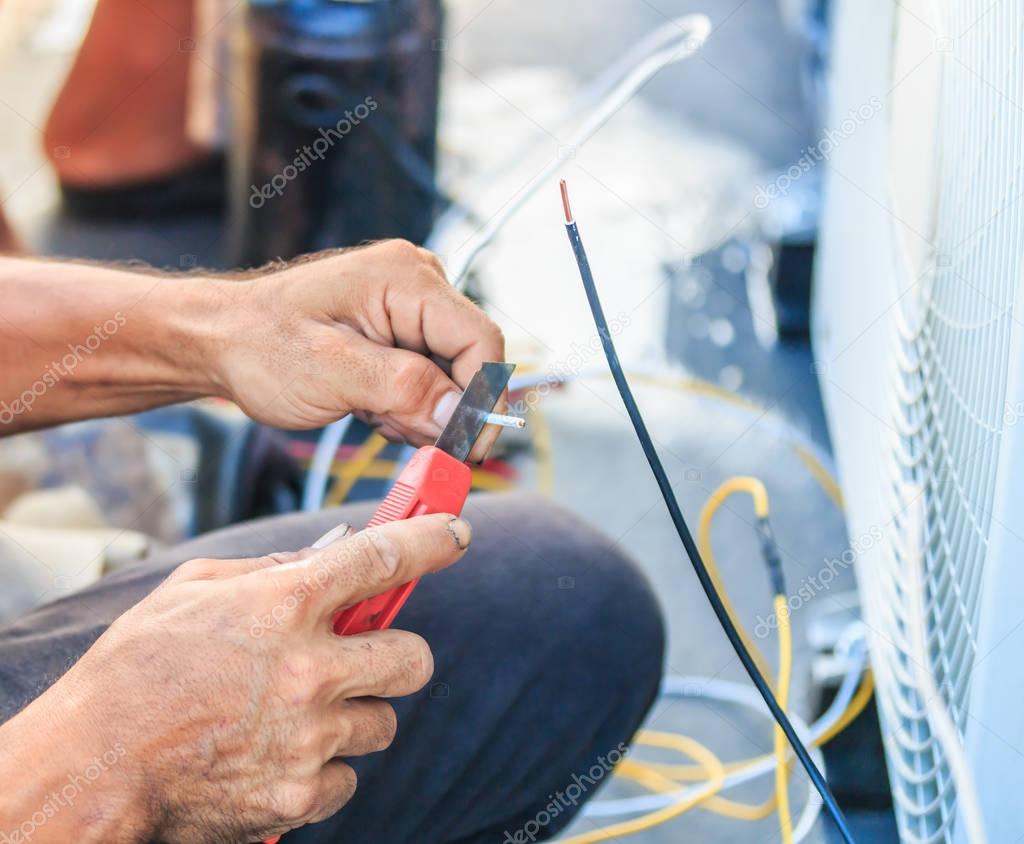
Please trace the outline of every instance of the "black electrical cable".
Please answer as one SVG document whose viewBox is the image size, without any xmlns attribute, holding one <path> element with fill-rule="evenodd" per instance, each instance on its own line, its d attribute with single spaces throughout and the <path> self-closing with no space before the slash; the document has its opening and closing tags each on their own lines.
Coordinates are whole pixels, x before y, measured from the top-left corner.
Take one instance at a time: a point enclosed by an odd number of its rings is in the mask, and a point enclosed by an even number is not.
<svg viewBox="0 0 1024 844">
<path fill-rule="evenodd" d="M 661 492 L 672 520 L 702 587 L 722 627 L 745 669 L 777 722 L 785 734 L 797 757 L 806 771 L 846 844 L 855 844 L 847 822 L 824 777 L 815 764 L 765 680 L 758 670 L 731 620 L 713 583 L 679 506 L 670 483 L 631 391 L 614 347 L 586 254 L 570 208 L 566 185 L 562 179 L 561 188 L 567 232 L 579 269 L 589 304 L 614 381 Z"/>
</svg>

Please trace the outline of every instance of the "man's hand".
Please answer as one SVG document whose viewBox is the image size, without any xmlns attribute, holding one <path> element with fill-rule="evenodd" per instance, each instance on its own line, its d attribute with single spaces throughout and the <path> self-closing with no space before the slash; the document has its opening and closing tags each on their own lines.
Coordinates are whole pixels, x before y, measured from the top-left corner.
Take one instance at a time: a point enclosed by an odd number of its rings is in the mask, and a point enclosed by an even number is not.
<svg viewBox="0 0 1024 844">
<path fill-rule="evenodd" d="M 339 609 L 457 561 L 467 548 L 471 532 L 467 523 L 448 515 L 431 515 L 385 525 L 339 539 L 321 548 L 254 559 L 189 561 L 181 566 L 153 593 L 118 619 L 62 680 L 1 729 L 0 771 L 7 789 L 0 813 L 0 831 L 16 829 L 77 776 L 84 783 L 70 804 L 49 817 L 31 840 L 254 841 L 326 818 L 346 803 L 356 788 L 355 774 L 343 759 L 385 749 L 397 729 L 393 709 L 380 698 L 411 694 L 429 681 L 433 668 L 429 646 L 417 635 L 395 629 L 337 638 L 331 621 Z M 92 759 L 99 765 L 97 776 L 83 774 Z M 64 828 L 75 831 L 68 839 L 60 838 Z"/>
<path fill-rule="evenodd" d="M 436 439 L 468 382 L 484 361 L 504 361 L 504 340 L 500 330 L 481 310 L 447 283 L 441 263 L 430 253 L 405 241 L 393 240 L 333 255 L 313 256 L 289 268 L 247 281 L 221 283 L 238 307 L 230 308 L 217 370 L 226 391 L 252 418 L 282 428 L 320 427 L 352 411 L 378 428 L 382 435 L 421 446 Z M 481 459 L 493 442 L 496 430 L 480 438 L 471 457 Z"/>
<path fill-rule="evenodd" d="M 104 266 L 0 258 L 0 296 L 5 310 L 0 325 L 0 435 L 91 417 L 125 414 L 169 403 L 213 395 L 233 399 L 256 420 L 286 428 L 316 428 L 352 412 L 379 428 L 383 435 L 421 445 L 436 438 L 473 374 L 485 360 L 504 361 L 504 339 L 487 315 L 449 285 L 437 258 L 405 241 L 393 240 L 342 252 L 312 255 L 281 269 L 260 270 L 242 277 L 133 272 Z M 481 459 L 492 444 L 498 431 L 484 429 L 470 458 Z"/>
</svg>

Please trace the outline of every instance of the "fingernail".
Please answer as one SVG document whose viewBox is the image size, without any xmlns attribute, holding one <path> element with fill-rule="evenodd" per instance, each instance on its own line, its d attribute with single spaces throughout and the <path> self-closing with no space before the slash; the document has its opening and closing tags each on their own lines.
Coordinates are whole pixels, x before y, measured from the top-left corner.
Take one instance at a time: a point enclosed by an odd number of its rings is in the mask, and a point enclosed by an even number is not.
<svg viewBox="0 0 1024 844">
<path fill-rule="evenodd" d="M 450 391 L 441 398 L 434 409 L 432 416 L 433 420 L 437 425 L 440 432 L 451 418 L 460 399 L 463 394 L 457 391 Z"/>
<path fill-rule="evenodd" d="M 460 518 L 452 517 L 446 526 L 448 531 L 456 545 L 461 550 L 465 550 L 469 546 L 472 536 L 472 529 L 468 522 Z"/>
<path fill-rule="evenodd" d="M 342 523 L 337 526 L 326 533 L 314 542 L 311 547 L 318 550 L 328 546 L 335 541 L 353 533 L 351 525 L 347 523 Z"/>
<path fill-rule="evenodd" d="M 284 564 L 301 560 L 304 556 L 307 549 L 303 549 L 298 551 L 274 552 L 267 556 L 278 564 Z"/>
</svg>

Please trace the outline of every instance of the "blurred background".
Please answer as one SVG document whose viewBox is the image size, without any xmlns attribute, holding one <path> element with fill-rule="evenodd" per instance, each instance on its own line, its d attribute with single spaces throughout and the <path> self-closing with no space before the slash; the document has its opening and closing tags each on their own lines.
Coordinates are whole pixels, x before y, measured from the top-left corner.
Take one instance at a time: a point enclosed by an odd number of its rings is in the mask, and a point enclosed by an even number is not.
<svg viewBox="0 0 1024 844">
<path fill-rule="evenodd" d="M 758 476 L 770 494 L 772 522 L 790 589 L 794 640 L 793 712 L 809 723 L 826 711 L 854 659 L 845 636 L 859 613 L 852 561 L 874 538 L 847 535 L 810 340 L 810 292 L 821 201 L 829 35 L 825 0 L 480 0 L 344 2 L 248 0 L 79 0 L 5 0 L 0 5 L 0 197 L 24 253 L 147 264 L 176 272 L 255 266 L 318 249 L 398 236 L 429 244 L 505 330 L 527 429 L 503 434 L 498 452 L 473 474 L 478 492 L 516 487 L 534 490 L 570 507 L 629 549 L 652 577 L 668 618 L 671 643 L 666 672 L 691 684 L 657 704 L 647 727 L 698 737 L 726 762 L 771 753 L 772 725 L 758 709 L 714 698 L 713 681 L 745 683 L 745 676 L 705 602 L 607 374 L 563 229 L 555 176 L 528 197 L 526 188 L 555 161 L 561 166 L 620 351 L 685 511 L 695 518 L 721 483 L 736 475 Z M 403 455 L 358 423 L 330 432 L 289 433 L 257 427 L 228 404 L 212 401 L 0 440 L 0 565 L 4 565 L 0 617 L 8 617 L 137 561 L 153 546 L 261 515 L 382 496 Z M 897 841 L 875 708 L 868 705 L 825 750 L 830 779 L 861 841 Z M 772 599 L 749 499 L 738 495 L 718 512 L 709 534 L 735 612 L 776 668 Z M 652 74 L 593 135 L 579 142 L 576 131 L 655 46 L 649 38 L 695 38 L 684 15 L 706 13 L 711 29 L 703 49 Z M 780 840 L 775 817 L 741 821 L 699 808 L 632 838 L 640 842 Z M 570 601 L 587 600 L 586 574 L 568 575 L 552 560 L 551 585 Z M 757 803 L 771 797 L 770 776 L 730 790 L 731 798 Z M 638 783 L 615 777 L 600 793 L 610 800 L 647 794 Z M 479 256 L 470 256 L 483 231 L 522 203 Z M 795 814 L 809 801 L 800 772 L 791 786 Z M 805 829 L 807 841 L 833 841 L 827 820 Z M 597 829 L 610 817 L 582 817 L 573 830 Z M 678 762 L 667 750 L 641 749 L 647 759 Z"/>
</svg>

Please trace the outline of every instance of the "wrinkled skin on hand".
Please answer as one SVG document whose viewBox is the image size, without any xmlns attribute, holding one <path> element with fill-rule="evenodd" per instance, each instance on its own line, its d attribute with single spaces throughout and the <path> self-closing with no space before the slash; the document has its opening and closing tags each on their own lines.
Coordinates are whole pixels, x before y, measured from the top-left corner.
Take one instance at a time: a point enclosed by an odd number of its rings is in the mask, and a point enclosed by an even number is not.
<svg viewBox="0 0 1024 844">
<path fill-rule="evenodd" d="M 234 339 L 219 353 L 218 378 L 228 395 L 252 417 L 273 426 L 295 429 L 320 427 L 352 411 L 389 439 L 419 446 L 434 441 L 450 415 L 461 392 L 484 361 L 504 361 L 504 339 L 500 330 L 479 307 L 451 287 L 437 258 L 428 251 L 401 240 L 390 240 L 336 254 L 313 255 L 285 269 L 226 284 L 237 306 L 228 310 L 226 318 L 235 322 L 224 334 Z M 487 429 L 478 440 L 470 459 L 481 460 L 497 437 L 497 429 Z"/>
<path fill-rule="evenodd" d="M 470 542 L 469 524 L 449 515 L 430 515 L 345 535 L 318 548 L 251 559 L 186 561 L 158 589 L 114 622 L 80 661 L 29 709 L 50 724 L 72 724 L 95 748 L 121 746 L 125 756 L 78 803 L 88 813 L 79 829 L 85 841 L 91 817 L 98 824 L 116 813 L 124 840 L 239 842 L 261 840 L 330 816 L 350 799 L 356 787 L 356 775 L 344 759 L 385 749 L 396 734 L 394 709 L 383 698 L 411 694 L 428 682 L 434 668 L 428 644 L 415 634 L 394 629 L 341 637 L 332 634 L 332 619 L 339 609 L 457 561 Z M 102 801 L 106 793 L 117 795 L 116 806 Z"/>
</svg>

